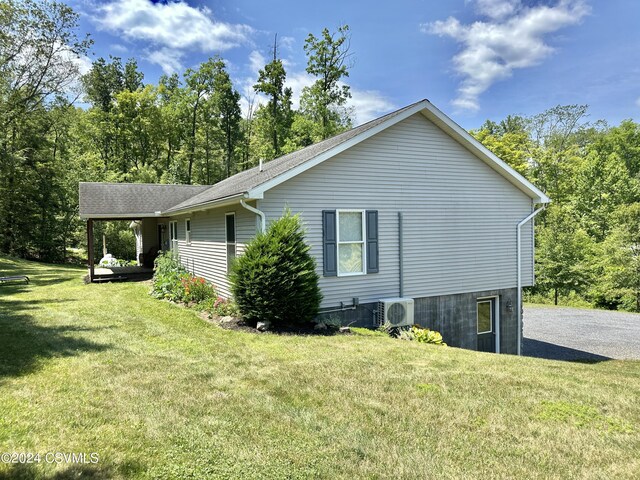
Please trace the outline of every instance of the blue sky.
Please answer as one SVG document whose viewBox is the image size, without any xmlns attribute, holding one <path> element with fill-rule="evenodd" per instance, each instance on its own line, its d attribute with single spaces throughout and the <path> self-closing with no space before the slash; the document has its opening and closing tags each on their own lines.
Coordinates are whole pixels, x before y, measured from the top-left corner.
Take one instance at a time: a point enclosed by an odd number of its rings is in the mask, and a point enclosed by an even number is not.
<svg viewBox="0 0 640 480">
<path fill-rule="evenodd" d="M 95 43 L 90 59 L 110 55 L 136 58 L 147 82 L 156 82 L 161 72 L 182 72 L 217 53 L 227 61 L 237 89 L 246 96 L 251 95 L 258 70 L 269 56 L 274 34 L 278 33 L 280 55 L 284 60 L 295 98 L 312 81 L 305 72 L 304 40 L 310 31 L 318 35 L 324 26 L 332 29 L 346 22 L 351 28 L 351 47 L 354 63 L 348 81 L 352 88 L 357 124 L 426 97 L 465 128 L 478 128 L 486 119 L 499 120 L 510 114 L 532 115 L 559 104 L 589 104 L 591 119 L 604 119 L 614 125 L 626 118 L 640 120 L 640 2 L 633 0 L 397 0 L 390 2 L 302 1 L 229 1 L 69 0 L 69 4 L 81 14 L 81 30 L 91 33 Z"/>
</svg>

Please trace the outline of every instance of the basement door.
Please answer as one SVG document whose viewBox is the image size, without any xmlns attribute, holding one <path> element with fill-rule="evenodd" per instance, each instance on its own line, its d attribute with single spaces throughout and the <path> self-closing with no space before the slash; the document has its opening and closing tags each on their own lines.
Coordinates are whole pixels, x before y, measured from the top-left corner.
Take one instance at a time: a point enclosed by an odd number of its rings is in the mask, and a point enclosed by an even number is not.
<svg viewBox="0 0 640 480">
<path fill-rule="evenodd" d="M 482 298 L 477 300 L 477 351 L 497 352 L 496 346 L 497 318 L 497 296 L 490 298 Z"/>
</svg>

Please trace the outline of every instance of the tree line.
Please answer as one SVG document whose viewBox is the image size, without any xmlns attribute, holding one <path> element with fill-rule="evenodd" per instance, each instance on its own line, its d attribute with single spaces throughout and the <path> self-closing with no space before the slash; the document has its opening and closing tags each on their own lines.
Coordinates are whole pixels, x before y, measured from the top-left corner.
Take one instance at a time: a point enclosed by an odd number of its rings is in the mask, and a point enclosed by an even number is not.
<svg viewBox="0 0 640 480">
<path fill-rule="evenodd" d="M 350 75 L 349 26 L 340 26 L 333 32 L 326 28 L 318 35 L 310 33 L 304 43 L 308 73 L 317 80 L 302 90 L 299 109 L 292 108 L 292 90 L 286 87 L 286 71 L 275 40 L 271 59 L 258 73 L 252 93 L 245 98 L 245 112 L 241 107 L 242 97 L 234 85 L 225 60 L 218 55 L 181 74 L 162 75 L 156 83 L 147 83 L 135 59 L 97 58 L 86 75 L 80 75 L 77 59 L 87 54 L 92 46 L 91 38 L 78 35 L 78 14 L 64 3 L 29 0 L 10 0 L 0 3 L 0 250 L 10 254 L 47 261 L 65 261 L 69 247 L 84 242 L 78 215 L 78 181 L 213 184 L 240 171 L 311 144 L 351 127 L 351 111 L 345 106 L 352 93 L 344 80 Z M 132 236 L 125 223 L 97 225 L 98 235 L 109 233 L 112 245 L 124 244 L 116 238 Z M 256 102 L 258 94 L 267 101 Z"/>
<path fill-rule="evenodd" d="M 510 116 L 499 122 L 486 121 L 479 130 L 471 132 L 477 139 L 541 189 L 552 199 L 552 203 L 536 219 L 536 285 L 529 293 L 530 300 L 551 301 L 556 304 L 589 304 L 597 307 L 640 311 L 640 124 L 626 120 L 612 127 L 603 121 L 589 122 L 587 105 L 556 106 L 532 117 Z"/>
<path fill-rule="evenodd" d="M 89 181 L 213 184 L 238 172 L 329 137 L 351 127 L 352 113 L 346 105 L 351 94 L 347 81 L 351 64 L 348 25 L 308 35 L 304 43 L 308 74 L 317 79 L 302 91 L 299 108 L 293 108 L 291 89 L 286 87 L 287 73 L 275 39 L 270 58 L 259 71 L 251 94 L 243 98 L 236 88 L 223 58 L 216 56 L 181 74 L 162 75 L 156 83 L 147 83 L 135 60 L 113 57 L 96 59 L 87 74 L 81 75 L 76 59 L 90 52 L 92 40 L 78 34 L 78 14 L 63 3 L 29 0 L 6 0 L 0 4 L 0 252 L 52 262 L 66 261 L 71 247 L 82 246 L 85 230 L 78 217 L 78 182 Z M 554 202 L 536 220 L 536 286 L 530 293 L 531 299 L 562 302 L 586 302 L 597 306 L 640 311 L 640 126 L 628 119 L 613 127 L 602 121 L 590 122 L 586 105 L 559 106 L 530 117 L 510 116 L 499 122 L 488 121 L 471 134 L 550 196 Z M 96 227 L 111 237 L 110 245 L 133 245 L 132 233 L 125 224 L 108 224 Z"/>
</svg>

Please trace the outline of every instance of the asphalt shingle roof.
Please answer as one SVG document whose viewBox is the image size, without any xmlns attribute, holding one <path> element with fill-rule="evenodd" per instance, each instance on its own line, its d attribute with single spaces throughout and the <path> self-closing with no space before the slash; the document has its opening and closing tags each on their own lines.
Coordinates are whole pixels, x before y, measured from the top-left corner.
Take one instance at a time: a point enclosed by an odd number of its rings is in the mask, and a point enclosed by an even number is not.
<svg viewBox="0 0 640 480">
<path fill-rule="evenodd" d="M 264 163 L 262 171 L 255 167 L 232 176 L 218 183 L 204 191 L 166 210 L 169 213 L 212 202 L 244 193 L 290 170 L 347 141 L 371 129 L 397 115 L 413 107 L 419 102 L 407 106 L 347 131 L 325 140 L 309 146 L 297 151 Z"/>
<path fill-rule="evenodd" d="M 132 216 L 149 217 L 156 216 L 155 212 L 163 211 L 196 195 L 211 188 L 210 186 L 150 184 L 112 183 L 94 183 L 80 182 L 79 187 L 79 196 L 80 216 L 84 218 L 109 215 L 114 217 L 123 216 Z"/>
<path fill-rule="evenodd" d="M 114 183 L 91 183 L 81 182 L 79 194 L 80 216 L 84 218 L 109 215 L 115 218 L 122 216 L 156 216 L 156 212 L 172 213 L 242 194 L 259 186 L 373 128 L 413 107 L 420 101 L 325 140 L 309 146 L 297 151 L 264 163 L 262 171 L 257 167 L 238 173 L 212 186 Z"/>
</svg>

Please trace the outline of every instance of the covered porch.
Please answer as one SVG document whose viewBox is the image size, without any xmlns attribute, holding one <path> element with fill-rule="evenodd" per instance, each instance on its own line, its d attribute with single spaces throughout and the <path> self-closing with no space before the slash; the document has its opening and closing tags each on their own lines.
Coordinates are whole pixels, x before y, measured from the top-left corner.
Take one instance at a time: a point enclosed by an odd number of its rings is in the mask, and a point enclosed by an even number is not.
<svg viewBox="0 0 640 480">
<path fill-rule="evenodd" d="M 151 278 L 153 274 L 153 263 L 159 252 L 168 246 L 168 241 L 166 237 L 166 219 L 150 218 L 146 217 L 133 219 L 129 218 L 113 217 L 114 218 L 87 219 L 88 282 L 124 281 L 131 280 L 143 280 Z M 136 224 L 138 230 L 135 234 L 136 238 L 136 259 L 137 265 L 114 265 L 102 264 L 98 262 L 95 253 L 95 243 L 94 226 L 95 222 L 117 221 L 120 220 L 131 221 L 131 225 Z"/>
<path fill-rule="evenodd" d="M 160 251 L 169 248 L 168 217 L 162 215 L 164 211 L 209 188 L 208 186 L 150 184 L 103 183 L 90 183 L 82 182 L 79 186 L 79 195 L 80 217 L 87 222 L 88 282 L 118 281 L 151 278 L 153 271 L 153 262 Z M 98 265 L 96 261 L 94 227 L 96 222 L 123 221 L 130 222 L 136 238 L 136 265 Z"/>
</svg>

